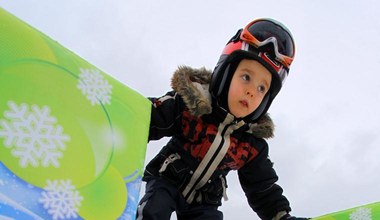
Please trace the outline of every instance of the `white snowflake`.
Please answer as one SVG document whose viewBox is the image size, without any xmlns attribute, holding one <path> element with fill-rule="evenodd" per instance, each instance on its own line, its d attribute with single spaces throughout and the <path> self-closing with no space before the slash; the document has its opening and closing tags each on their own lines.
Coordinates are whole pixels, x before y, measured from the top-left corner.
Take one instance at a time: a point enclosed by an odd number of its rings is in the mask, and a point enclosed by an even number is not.
<svg viewBox="0 0 380 220">
<path fill-rule="evenodd" d="M 107 80 L 105 80 L 98 70 L 94 69 L 85 69 L 81 68 L 77 87 L 78 87 L 91 103 L 92 105 L 99 104 L 110 104 L 112 85 L 109 84 Z"/>
<path fill-rule="evenodd" d="M 47 191 L 42 192 L 42 198 L 38 201 L 43 204 L 44 208 L 48 210 L 48 213 L 52 216 L 54 220 L 59 219 L 63 219 L 76 218 L 78 217 L 77 213 L 83 199 L 83 198 L 71 183 L 71 180 L 52 180 L 54 181 L 47 180 L 47 185 L 44 189 Z"/>
<path fill-rule="evenodd" d="M 9 111 L 4 112 L 5 119 L 0 119 L 0 138 L 4 137 L 4 146 L 12 149 L 12 155 L 17 158 L 19 158 L 19 165 L 22 167 L 26 167 L 30 164 L 34 167 L 39 167 L 41 162 L 43 167 L 47 167 L 51 165 L 55 167 L 59 167 L 59 160 L 63 155 L 62 151 L 65 150 L 65 142 L 70 140 L 69 136 L 63 133 L 63 128 L 59 125 L 56 124 L 57 121 L 55 117 L 51 116 L 49 107 L 45 106 L 41 108 L 36 105 L 29 106 L 28 104 L 23 103 L 18 105 L 12 101 L 8 101 Z"/>
<path fill-rule="evenodd" d="M 350 220 L 372 220 L 371 213 L 371 209 L 369 208 L 357 208 L 354 212 L 350 214 Z"/>
</svg>

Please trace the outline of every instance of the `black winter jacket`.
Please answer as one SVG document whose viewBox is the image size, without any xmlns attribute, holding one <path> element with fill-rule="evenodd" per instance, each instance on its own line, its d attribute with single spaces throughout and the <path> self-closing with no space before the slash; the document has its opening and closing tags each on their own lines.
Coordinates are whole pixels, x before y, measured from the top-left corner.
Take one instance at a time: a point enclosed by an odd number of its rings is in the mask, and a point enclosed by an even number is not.
<svg viewBox="0 0 380 220">
<path fill-rule="evenodd" d="M 261 218 L 270 220 L 280 211 L 290 212 L 289 202 L 283 194 L 282 188 L 276 184 L 278 177 L 268 156 L 268 144 L 264 139 L 273 137 L 274 126 L 268 114 L 255 124 L 251 124 L 235 118 L 230 114 L 214 104 L 208 91 L 208 85 L 211 73 L 204 68 L 194 69 L 187 67 L 180 67 L 174 74 L 172 81 L 172 91 L 159 98 L 149 98 L 152 102 L 152 110 L 149 140 L 156 140 L 166 136 L 172 137 L 170 141 L 152 161 L 148 164 L 144 173 L 144 180 L 147 181 L 154 176 L 163 176 L 177 186 L 189 203 L 194 202 L 221 205 L 221 199 L 226 189 L 225 177 L 230 170 L 237 170 L 240 182 L 251 207 Z"/>
</svg>

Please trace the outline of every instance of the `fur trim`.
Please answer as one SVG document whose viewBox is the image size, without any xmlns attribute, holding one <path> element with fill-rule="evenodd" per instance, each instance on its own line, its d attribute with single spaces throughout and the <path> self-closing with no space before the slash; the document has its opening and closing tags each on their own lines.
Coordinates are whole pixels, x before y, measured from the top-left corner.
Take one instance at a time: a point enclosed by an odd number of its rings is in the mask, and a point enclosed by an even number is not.
<svg viewBox="0 0 380 220">
<path fill-rule="evenodd" d="M 253 124 L 250 125 L 250 130 L 248 131 L 256 136 L 256 137 L 268 139 L 274 137 L 274 134 L 275 126 L 272 120 L 269 115 L 270 114 L 265 114 L 257 123 Z"/>
<path fill-rule="evenodd" d="M 181 96 L 189 110 L 193 115 L 197 116 L 201 116 L 206 114 L 210 114 L 212 110 L 211 103 L 211 96 L 208 90 L 208 85 L 210 81 L 211 72 L 205 69 L 206 68 L 195 69 L 185 66 L 180 66 L 177 71 L 173 75 L 171 84 L 173 89 Z"/>
<path fill-rule="evenodd" d="M 212 72 L 207 70 L 203 67 L 199 69 L 195 69 L 187 66 L 180 66 L 175 72 L 172 78 L 171 85 L 174 90 L 181 96 L 184 102 L 188 108 L 191 114 L 196 116 L 200 116 L 212 113 L 212 101 L 210 92 L 208 90 Z M 274 135 L 274 124 L 272 120 L 268 114 L 267 114 L 255 124 L 250 124 L 250 128 L 247 132 L 251 133 L 255 136 L 261 138 L 272 138 Z"/>
</svg>

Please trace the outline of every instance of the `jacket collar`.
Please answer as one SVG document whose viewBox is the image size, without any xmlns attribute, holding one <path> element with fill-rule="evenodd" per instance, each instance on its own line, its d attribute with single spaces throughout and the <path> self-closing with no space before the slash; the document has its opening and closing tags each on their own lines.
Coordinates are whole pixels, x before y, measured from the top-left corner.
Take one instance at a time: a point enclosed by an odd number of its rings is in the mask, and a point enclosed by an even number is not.
<svg viewBox="0 0 380 220">
<path fill-rule="evenodd" d="M 188 109 L 190 113 L 196 116 L 200 116 L 210 114 L 213 110 L 219 112 L 212 104 L 212 100 L 211 95 L 208 89 L 211 78 L 212 72 L 204 68 L 204 67 L 197 69 L 186 66 L 180 66 L 174 73 L 171 81 L 171 85 L 174 90 L 181 96 Z M 274 124 L 272 120 L 268 114 L 267 114 L 256 123 L 254 124 L 248 123 L 249 128 L 247 132 L 251 133 L 255 136 L 261 138 L 272 138 L 274 135 Z"/>
</svg>

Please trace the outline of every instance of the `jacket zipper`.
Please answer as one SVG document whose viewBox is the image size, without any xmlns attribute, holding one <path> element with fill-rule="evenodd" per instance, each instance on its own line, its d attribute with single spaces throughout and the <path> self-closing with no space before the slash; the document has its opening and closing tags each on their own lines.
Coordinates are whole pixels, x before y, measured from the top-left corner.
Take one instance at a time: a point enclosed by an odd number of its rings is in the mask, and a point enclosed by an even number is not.
<svg viewBox="0 0 380 220">
<path fill-rule="evenodd" d="M 211 145 L 206 155 L 203 159 L 194 173 L 192 177 L 182 193 L 184 197 L 189 204 L 193 201 L 196 191 L 205 185 L 220 163 L 228 150 L 230 142 L 230 134 L 235 130 L 245 124 L 243 121 L 238 122 L 234 121 L 234 117 L 232 115 L 228 115 L 225 120 L 218 129 L 218 133 L 214 140 L 215 146 Z M 229 131 L 227 135 L 225 134 Z"/>
<path fill-rule="evenodd" d="M 225 140 L 224 136 L 227 130 L 230 125 L 227 125 L 223 130 L 221 134 L 221 138 L 222 138 L 221 142 L 218 146 L 217 150 L 214 153 L 212 157 L 209 161 L 205 167 L 202 172 L 192 186 L 186 195 L 184 195 L 184 198 L 187 200 L 192 200 L 187 202 L 191 203 L 193 199 L 194 198 L 189 198 L 191 194 L 195 191 L 199 183 L 207 172 L 208 172 L 209 168 L 215 159 L 215 158 L 219 153 L 225 141 Z"/>
</svg>

